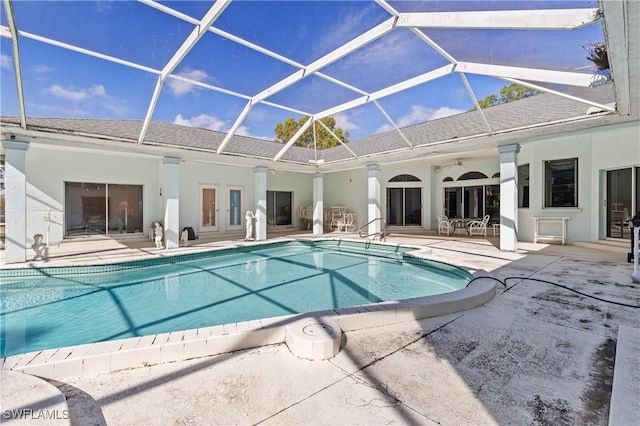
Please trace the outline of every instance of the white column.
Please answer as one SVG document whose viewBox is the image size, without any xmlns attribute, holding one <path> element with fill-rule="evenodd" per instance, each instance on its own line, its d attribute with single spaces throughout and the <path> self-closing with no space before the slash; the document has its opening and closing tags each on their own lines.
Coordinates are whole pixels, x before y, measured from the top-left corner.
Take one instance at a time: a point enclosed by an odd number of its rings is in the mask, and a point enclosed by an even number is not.
<svg viewBox="0 0 640 426">
<path fill-rule="evenodd" d="M 2 141 L 5 153 L 5 261 L 7 264 L 11 263 L 26 262 L 27 241 L 26 236 L 26 219 L 27 215 L 26 206 L 26 153 L 29 147 L 29 143 L 11 141 Z"/>
<path fill-rule="evenodd" d="M 313 176 L 313 235 L 322 235 L 323 233 L 324 208 L 323 205 L 323 183 L 324 173 L 315 173 Z"/>
<path fill-rule="evenodd" d="M 500 250 L 507 251 L 516 251 L 518 247 L 518 238 L 517 234 L 518 224 L 518 174 L 517 155 L 520 149 L 520 145 L 514 144 L 515 145 L 502 146 L 498 147 L 500 158 Z"/>
<path fill-rule="evenodd" d="M 255 227 L 255 241 L 267 240 L 267 177 L 268 167 L 254 167 L 254 183 L 255 205 L 256 210 L 255 213 L 256 220 Z"/>
<path fill-rule="evenodd" d="M 381 231 L 381 220 L 374 220 L 381 217 L 380 202 L 380 192 L 381 188 L 379 175 L 381 168 L 378 164 L 367 165 L 368 175 L 368 221 L 369 223 L 367 231 L 369 235 L 379 235 Z"/>
<path fill-rule="evenodd" d="M 179 192 L 180 182 L 179 167 L 181 160 L 180 158 L 164 157 L 162 160 L 165 170 L 164 177 L 165 206 L 164 221 L 163 225 L 164 229 L 165 245 L 166 249 L 179 247 L 179 238 L 180 234 L 179 225 Z"/>
</svg>

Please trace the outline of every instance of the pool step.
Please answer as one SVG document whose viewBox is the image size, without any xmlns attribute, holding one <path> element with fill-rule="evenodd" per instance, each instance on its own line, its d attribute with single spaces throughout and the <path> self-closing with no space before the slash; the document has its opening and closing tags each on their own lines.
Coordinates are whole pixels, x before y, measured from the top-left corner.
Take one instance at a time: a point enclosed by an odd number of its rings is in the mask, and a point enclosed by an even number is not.
<svg viewBox="0 0 640 426">
<path fill-rule="evenodd" d="M 314 244 L 321 247 L 327 247 L 334 250 L 363 255 L 364 254 L 380 257 L 384 257 L 397 260 L 401 260 L 405 252 L 410 251 L 408 248 L 395 245 L 386 245 L 378 243 L 372 243 L 367 241 L 331 240 L 325 240 L 323 241 L 315 241 Z"/>
</svg>

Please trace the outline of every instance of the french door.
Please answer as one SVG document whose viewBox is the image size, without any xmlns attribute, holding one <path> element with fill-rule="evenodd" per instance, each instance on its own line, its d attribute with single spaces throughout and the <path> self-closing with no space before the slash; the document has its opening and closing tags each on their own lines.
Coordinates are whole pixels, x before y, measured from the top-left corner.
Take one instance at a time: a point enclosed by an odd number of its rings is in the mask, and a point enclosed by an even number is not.
<svg viewBox="0 0 640 426">
<path fill-rule="evenodd" d="M 201 186 L 201 206 L 200 210 L 201 214 L 199 231 L 203 232 L 212 231 L 218 231 L 218 215 L 219 211 L 218 198 L 218 185 L 208 185 L 206 186 Z"/>
<path fill-rule="evenodd" d="M 227 230 L 243 230 L 243 187 L 231 186 L 228 189 L 228 215 Z"/>
</svg>

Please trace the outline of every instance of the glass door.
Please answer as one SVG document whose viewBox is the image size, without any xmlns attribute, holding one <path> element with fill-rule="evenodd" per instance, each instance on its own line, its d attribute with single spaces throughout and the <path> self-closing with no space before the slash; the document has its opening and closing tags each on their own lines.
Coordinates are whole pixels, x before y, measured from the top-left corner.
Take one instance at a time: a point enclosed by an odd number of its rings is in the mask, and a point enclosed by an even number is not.
<svg viewBox="0 0 640 426">
<path fill-rule="evenodd" d="M 201 189 L 201 208 L 200 231 L 206 232 L 209 231 L 218 231 L 218 186 L 203 186 Z"/>
<path fill-rule="evenodd" d="M 387 188 L 387 226 L 403 226 L 403 188 Z"/>
<path fill-rule="evenodd" d="M 445 188 L 445 194 L 444 213 L 449 219 L 456 218 L 462 218 L 462 187 L 455 187 L 453 188 Z"/>
<path fill-rule="evenodd" d="M 292 225 L 292 192 L 276 191 L 267 191 L 267 223 L 268 227 L 290 225 Z"/>
<path fill-rule="evenodd" d="M 387 226 L 420 226 L 422 213 L 421 188 L 387 188 Z"/>
<path fill-rule="evenodd" d="M 468 218 L 472 219 L 481 218 L 484 216 L 484 197 L 483 186 L 471 186 L 469 187 L 464 187 L 464 218 Z"/>
<path fill-rule="evenodd" d="M 243 187 L 228 187 L 228 201 L 229 205 L 228 214 L 228 219 L 227 230 L 243 230 L 243 205 L 242 201 L 243 199 L 242 195 Z"/>
<path fill-rule="evenodd" d="M 420 226 L 421 224 L 422 209 L 421 192 L 421 188 L 404 188 L 404 226 Z"/>
<path fill-rule="evenodd" d="M 633 177 L 631 168 L 607 171 L 607 237 L 614 238 L 629 239 L 631 231 L 627 221 L 634 215 L 633 211 L 632 188 Z"/>
<path fill-rule="evenodd" d="M 485 188 L 486 197 L 485 202 L 485 213 L 490 215 L 490 223 L 500 223 L 500 185 L 486 185 Z"/>
<path fill-rule="evenodd" d="M 75 182 L 65 182 L 65 236 L 70 237 L 75 235 L 98 234 L 110 234 L 139 233 L 143 232 L 143 187 L 139 185 Z"/>
<path fill-rule="evenodd" d="M 142 232 L 143 227 L 142 220 L 142 186 L 110 184 L 108 187 L 108 210 L 107 214 L 108 220 L 108 229 L 109 233 L 137 233 Z"/>
</svg>

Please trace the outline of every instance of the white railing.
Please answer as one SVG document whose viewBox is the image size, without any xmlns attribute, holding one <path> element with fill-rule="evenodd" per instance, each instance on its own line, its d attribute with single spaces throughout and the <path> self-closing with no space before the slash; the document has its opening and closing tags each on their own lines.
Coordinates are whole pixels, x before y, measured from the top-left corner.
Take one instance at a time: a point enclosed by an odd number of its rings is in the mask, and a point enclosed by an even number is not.
<svg viewBox="0 0 640 426">
<path fill-rule="evenodd" d="M 374 237 L 374 240 L 377 236 L 381 241 L 386 241 L 386 231 L 385 233 L 386 223 L 383 218 L 375 218 L 366 224 L 359 228 L 359 234 L 360 238 Z M 371 234 L 363 234 L 363 230 L 371 224 L 375 222 L 380 220 L 381 226 L 380 232 L 376 232 Z"/>
</svg>

